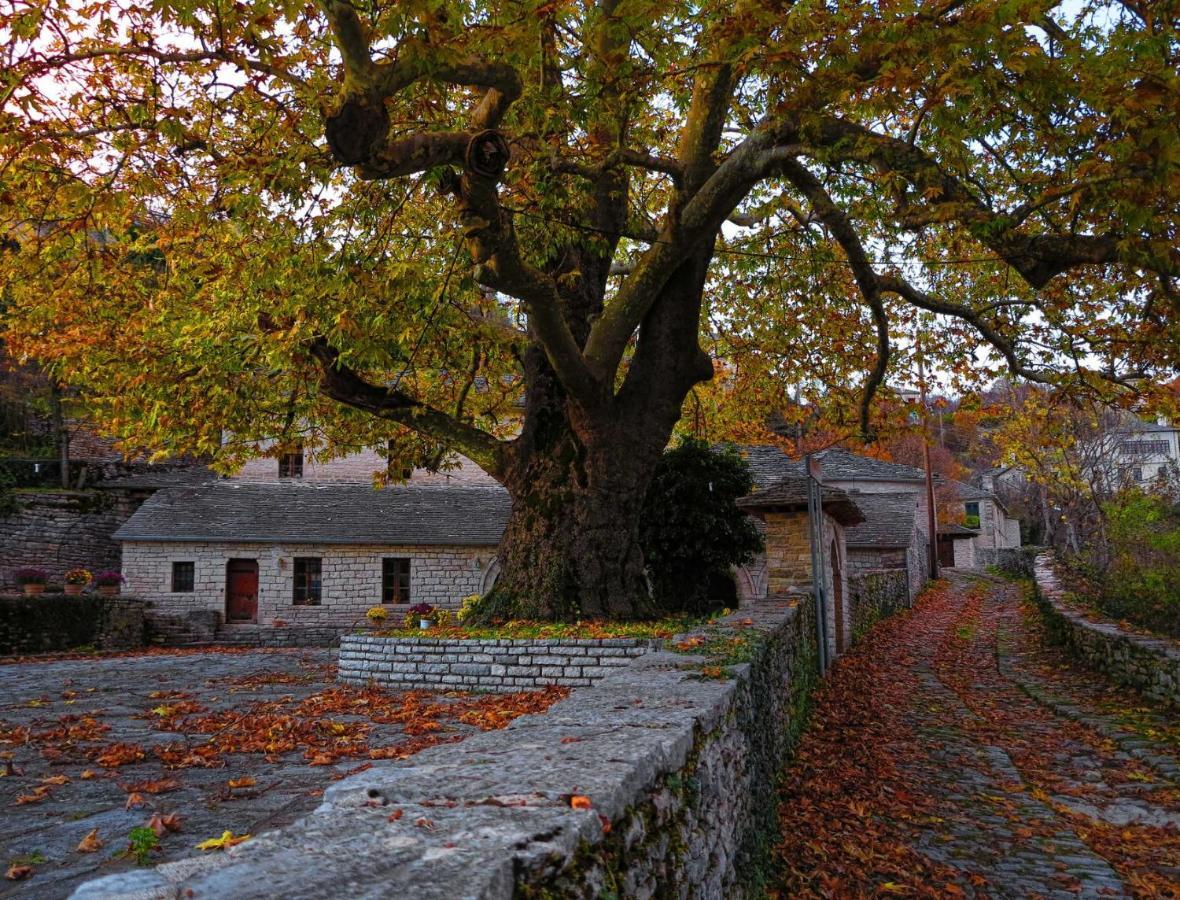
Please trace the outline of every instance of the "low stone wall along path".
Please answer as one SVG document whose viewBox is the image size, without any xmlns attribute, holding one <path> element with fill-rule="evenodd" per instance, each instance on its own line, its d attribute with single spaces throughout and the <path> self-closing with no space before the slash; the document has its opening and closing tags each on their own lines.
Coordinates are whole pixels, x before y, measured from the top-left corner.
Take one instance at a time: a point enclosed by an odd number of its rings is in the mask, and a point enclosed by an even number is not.
<svg viewBox="0 0 1180 900">
<path fill-rule="evenodd" d="M 1180 897 L 1180 724 L 1172 713 L 1073 664 L 1045 641 L 1041 620 L 1027 587 L 993 578 L 958 576 L 927 591 L 913 609 L 879 623 L 837 667 L 819 692 L 811 725 L 783 782 L 781 812 L 784 839 L 777 852 L 776 896 L 1067 897 Z"/>
</svg>

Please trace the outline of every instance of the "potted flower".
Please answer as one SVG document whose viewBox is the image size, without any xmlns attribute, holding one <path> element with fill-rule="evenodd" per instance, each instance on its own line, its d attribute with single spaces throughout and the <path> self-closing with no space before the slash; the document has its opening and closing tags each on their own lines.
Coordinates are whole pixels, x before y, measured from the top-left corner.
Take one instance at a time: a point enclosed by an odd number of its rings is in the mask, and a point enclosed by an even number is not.
<svg viewBox="0 0 1180 900">
<path fill-rule="evenodd" d="M 432 605 L 425 603 L 420 603 L 411 606 L 409 610 L 410 614 L 417 617 L 419 621 L 419 627 L 424 630 L 430 628 L 432 624 L 432 620 L 435 610 Z"/>
<path fill-rule="evenodd" d="M 104 596 L 113 596 L 119 594 L 119 588 L 125 579 L 118 571 L 108 570 L 97 573 L 94 577 L 94 581 L 100 594 Z"/>
<path fill-rule="evenodd" d="M 370 629 L 376 629 L 381 627 L 385 624 L 388 614 L 387 610 L 382 606 L 373 606 L 367 610 L 365 615 Z"/>
<path fill-rule="evenodd" d="M 90 583 L 93 579 L 91 572 L 84 568 L 80 567 L 76 567 L 67 571 L 64 576 L 64 593 L 68 595 L 77 595 L 81 594 L 85 586 Z"/>
<path fill-rule="evenodd" d="M 24 567 L 16 570 L 14 576 L 17 583 L 22 586 L 24 593 L 28 595 L 40 594 L 44 592 L 45 586 L 49 578 L 49 573 L 44 569 L 37 567 Z"/>
</svg>

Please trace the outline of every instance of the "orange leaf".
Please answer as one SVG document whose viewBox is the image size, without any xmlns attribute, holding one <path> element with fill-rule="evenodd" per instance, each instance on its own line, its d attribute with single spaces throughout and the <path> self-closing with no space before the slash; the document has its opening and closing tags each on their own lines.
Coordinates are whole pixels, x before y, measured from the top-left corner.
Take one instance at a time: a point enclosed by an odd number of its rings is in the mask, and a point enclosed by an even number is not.
<svg viewBox="0 0 1180 900">
<path fill-rule="evenodd" d="M 12 865 L 7 869 L 5 877 L 9 880 L 18 881 L 26 878 L 33 874 L 33 867 L 26 865 Z"/>
<path fill-rule="evenodd" d="M 590 798 L 583 795 L 573 795 L 570 799 L 570 806 L 575 809 L 590 809 L 592 805 Z"/>
<path fill-rule="evenodd" d="M 136 792 L 129 793 L 125 806 L 125 810 L 144 805 L 146 801 L 140 793 Z"/>
<path fill-rule="evenodd" d="M 69 777 L 63 774 L 41 778 L 40 783 L 47 785 L 64 785 L 70 783 Z"/>
<path fill-rule="evenodd" d="M 252 775 L 240 778 L 228 780 L 228 787 L 235 789 L 255 786 L 256 780 Z"/>
<path fill-rule="evenodd" d="M 151 828 L 160 839 L 169 831 L 179 831 L 181 827 L 181 821 L 179 815 L 175 813 L 163 815 L 157 813 L 152 816 L 148 823 L 147 827 Z"/>
<path fill-rule="evenodd" d="M 76 851 L 82 853 L 92 853 L 96 852 L 104 846 L 103 842 L 98 836 L 98 830 L 96 827 L 84 837 L 76 847 Z"/>
</svg>

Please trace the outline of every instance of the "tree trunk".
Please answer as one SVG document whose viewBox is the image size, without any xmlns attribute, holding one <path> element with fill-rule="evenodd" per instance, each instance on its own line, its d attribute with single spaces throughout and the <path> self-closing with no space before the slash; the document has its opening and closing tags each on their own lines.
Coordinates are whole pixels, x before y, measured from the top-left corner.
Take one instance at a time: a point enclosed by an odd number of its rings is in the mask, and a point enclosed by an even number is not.
<svg viewBox="0 0 1180 900">
<path fill-rule="evenodd" d="M 540 458 L 530 468 L 533 478 L 512 486 L 513 508 L 499 551 L 500 574 L 491 594 L 486 598 L 484 618 L 521 618 L 568 621 L 586 618 L 636 619 L 654 615 L 639 539 L 639 516 L 651 467 L 624 460 L 610 469 L 574 457 L 556 461 Z"/>
</svg>

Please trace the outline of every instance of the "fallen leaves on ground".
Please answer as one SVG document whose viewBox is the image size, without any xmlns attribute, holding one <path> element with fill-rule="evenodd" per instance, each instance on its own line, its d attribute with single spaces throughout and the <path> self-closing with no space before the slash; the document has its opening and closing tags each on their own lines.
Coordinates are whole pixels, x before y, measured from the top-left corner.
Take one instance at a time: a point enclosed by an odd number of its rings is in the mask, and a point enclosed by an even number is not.
<svg viewBox="0 0 1180 900">
<path fill-rule="evenodd" d="M 196 845 L 196 849 L 204 851 L 221 850 L 225 850 L 250 839 L 251 835 L 247 834 L 234 836 L 231 830 L 226 830 L 219 838 L 211 838 Z"/>
<path fill-rule="evenodd" d="M 152 816 L 147 825 L 147 827 L 151 828 L 160 839 L 168 832 L 177 832 L 181 830 L 181 817 L 176 813 L 172 813 L 164 815 L 157 813 Z"/>
<path fill-rule="evenodd" d="M 98 837 L 98 830 L 96 827 L 84 837 L 76 847 L 77 852 L 84 853 L 93 853 L 99 851 L 104 846 L 104 842 Z"/>
<path fill-rule="evenodd" d="M 34 871 L 33 867 L 28 865 L 11 865 L 6 871 L 5 877 L 9 880 L 17 881 L 25 879 L 31 876 Z"/>
</svg>

